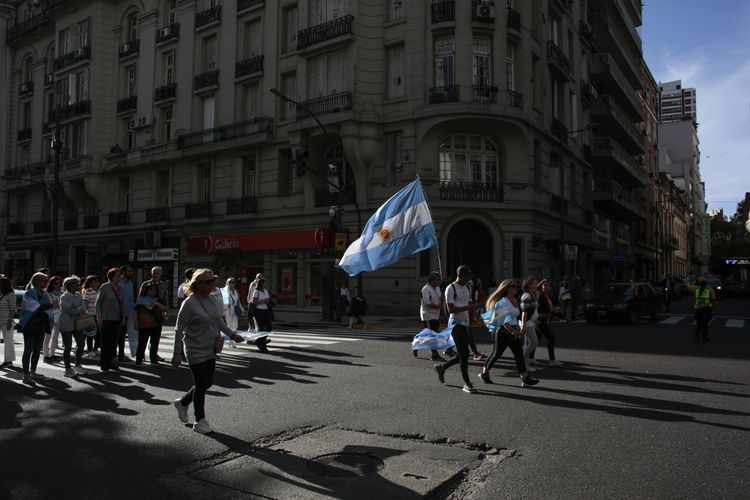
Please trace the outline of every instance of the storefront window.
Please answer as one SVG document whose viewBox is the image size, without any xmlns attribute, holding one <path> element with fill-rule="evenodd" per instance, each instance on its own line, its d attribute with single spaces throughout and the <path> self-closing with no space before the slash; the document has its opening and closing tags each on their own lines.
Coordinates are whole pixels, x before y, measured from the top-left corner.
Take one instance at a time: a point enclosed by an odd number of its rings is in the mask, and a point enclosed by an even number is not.
<svg viewBox="0 0 750 500">
<path fill-rule="evenodd" d="M 272 289 L 275 300 L 278 305 L 297 305 L 296 283 L 297 277 L 297 264 L 293 262 L 282 262 L 277 265 L 277 278 L 272 285 Z"/>
</svg>

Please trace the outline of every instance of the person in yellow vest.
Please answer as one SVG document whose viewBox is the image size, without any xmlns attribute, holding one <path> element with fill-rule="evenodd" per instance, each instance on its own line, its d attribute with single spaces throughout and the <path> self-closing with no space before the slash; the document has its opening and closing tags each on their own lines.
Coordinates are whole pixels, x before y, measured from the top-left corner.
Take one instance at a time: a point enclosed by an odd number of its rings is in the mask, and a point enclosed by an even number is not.
<svg viewBox="0 0 750 500">
<path fill-rule="evenodd" d="M 697 285 L 689 287 L 690 292 L 694 294 L 694 314 L 696 322 L 695 331 L 695 340 L 698 341 L 702 336 L 703 341 L 708 341 L 708 325 L 713 317 L 713 311 L 715 303 L 715 293 L 713 289 L 707 285 L 705 274 L 698 277 Z"/>
</svg>

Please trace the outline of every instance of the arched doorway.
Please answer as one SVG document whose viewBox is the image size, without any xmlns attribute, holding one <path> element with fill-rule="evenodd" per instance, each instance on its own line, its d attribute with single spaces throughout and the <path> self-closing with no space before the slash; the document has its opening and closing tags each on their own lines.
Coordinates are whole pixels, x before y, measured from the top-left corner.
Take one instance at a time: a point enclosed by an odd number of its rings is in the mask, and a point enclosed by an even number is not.
<svg viewBox="0 0 750 500">
<path fill-rule="evenodd" d="M 449 232 L 447 242 L 447 266 L 444 270 L 445 276 L 454 276 L 456 268 L 462 264 L 469 265 L 473 272 L 475 278 L 480 278 L 486 287 L 491 280 L 496 280 L 493 267 L 493 251 L 492 236 L 486 225 L 475 219 L 466 219 L 456 224 Z"/>
</svg>

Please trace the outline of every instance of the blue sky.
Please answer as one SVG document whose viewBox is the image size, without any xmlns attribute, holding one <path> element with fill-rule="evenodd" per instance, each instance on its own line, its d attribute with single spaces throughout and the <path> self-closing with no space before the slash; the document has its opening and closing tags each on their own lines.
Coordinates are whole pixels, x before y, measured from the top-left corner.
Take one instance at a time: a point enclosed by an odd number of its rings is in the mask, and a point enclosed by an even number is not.
<svg viewBox="0 0 750 500">
<path fill-rule="evenodd" d="M 685 87 L 696 87 L 701 157 L 701 176 L 706 185 L 706 199 L 709 211 L 723 208 L 726 215 L 734 215 L 738 203 L 750 189 L 750 0 L 715 0 L 711 2 L 692 0 L 644 0 L 642 33 L 644 57 L 658 83 L 680 79 Z"/>
</svg>

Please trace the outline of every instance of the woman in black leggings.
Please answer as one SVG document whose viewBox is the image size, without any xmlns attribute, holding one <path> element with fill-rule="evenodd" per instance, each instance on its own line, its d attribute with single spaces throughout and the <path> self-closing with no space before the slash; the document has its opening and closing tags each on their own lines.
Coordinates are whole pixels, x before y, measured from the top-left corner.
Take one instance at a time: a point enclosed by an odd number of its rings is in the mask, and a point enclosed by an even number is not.
<svg viewBox="0 0 750 500">
<path fill-rule="evenodd" d="M 486 321 L 488 328 L 494 337 L 494 347 L 492 353 L 485 363 L 483 370 L 478 376 L 485 384 L 491 384 L 492 382 L 489 376 L 489 372 L 493 365 L 500 357 L 506 348 L 510 348 L 513 354 L 518 372 L 521 378 L 521 386 L 524 387 L 538 384 L 538 380 L 531 378 L 527 372 L 523 356 L 523 336 L 518 326 L 518 319 L 519 309 L 515 299 L 517 284 L 511 279 L 505 279 L 491 295 L 488 300 L 486 306 L 486 311 L 492 311 L 492 316 L 490 320 Z"/>
<path fill-rule="evenodd" d="M 547 339 L 547 346 L 549 357 L 549 366 L 559 366 L 561 363 L 555 359 L 555 345 L 556 339 L 551 329 L 551 321 L 555 313 L 555 307 L 551 299 L 548 294 L 549 288 L 549 283 L 546 279 L 542 279 L 537 286 L 538 293 L 537 298 L 539 316 L 539 320 L 537 324 L 537 333 Z M 536 352 L 532 351 L 529 356 L 529 365 L 535 365 L 539 363 L 534 358 Z"/>
</svg>

